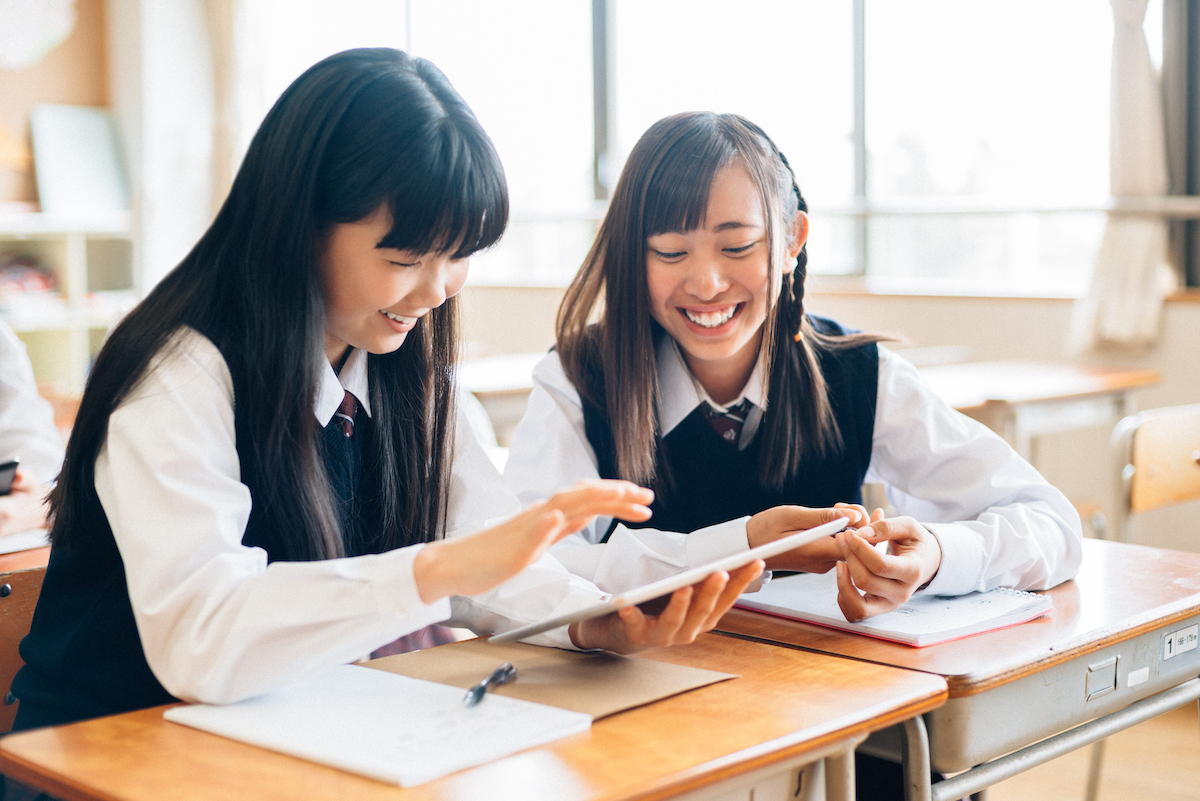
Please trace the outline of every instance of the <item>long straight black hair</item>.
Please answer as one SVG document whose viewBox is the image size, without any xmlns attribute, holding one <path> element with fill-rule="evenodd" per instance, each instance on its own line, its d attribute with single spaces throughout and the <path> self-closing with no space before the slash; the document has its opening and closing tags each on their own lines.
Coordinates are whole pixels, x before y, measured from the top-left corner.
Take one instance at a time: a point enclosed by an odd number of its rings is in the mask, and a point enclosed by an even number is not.
<svg viewBox="0 0 1200 801">
<path fill-rule="evenodd" d="M 435 66 L 399 51 L 381 48 L 345 51 L 319 62 L 293 82 L 262 121 L 217 218 L 189 254 L 112 333 L 96 360 L 83 397 L 60 479 L 50 498 L 53 544 L 68 547 L 89 528 L 83 517 L 94 507 L 94 462 L 105 439 L 109 416 L 138 382 L 153 359 L 185 325 L 211 336 L 223 353 L 239 393 L 235 400 L 246 436 L 239 430 L 238 449 L 250 449 L 256 475 L 241 477 L 254 491 L 253 504 L 284 535 L 270 547 L 272 559 L 309 560 L 342 556 L 344 548 L 320 449 L 320 433 L 313 411 L 320 370 L 325 368 L 325 316 L 318 259 L 321 241 L 335 225 L 361 220 L 385 206 L 394 222 L 379 247 L 467 256 L 498 241 L 508 221 L 506 181 L 495 148 L 464 101 Z M 364 442 L 363 487 L 379 519 L 369 521 L 374 552 L 434 538 L 444 519 L 453 433 L 453 363 L 456 356 L 456 316 L 453 298 L 421 319 L 397 352 L 368 356 L 373 435 Z"/>
<path fill-rule="evenodd" d="M 651 315 L 646 276 L 646 238 L 665 232 L 694 230 L 703 223 L 714 178 L 719 171 L 737 162 L 745 168 L 761 197 L 769 247 L 769 282 L 782 284 L 780 298 L 769 305 L 762 342 L 769 401 L 759 435 L 762 441 L 758 478 L 767 486 L 779 487 L 796 474 L 805 455 L 836 453 L 842 443 L 816 350 L 857 346 L 883 338 L 868 334 L 834 337 L 816 331 L 804 312 L 804 286 L 807 264 L 806 246 L 801 248 L 794 270 L 783 272 L 796 211 L 808 211 L 788 161 L 762 129 L 739 115 L 689 111 L 659 120 L 644 133 L 630 153 L 594 243 L 581 268 L 568 289 L 558 313 L 556 346 L 566 373 L 583 396 L 608 411 L 614 438 L 618 476 L 647 485 L 669 480 L 659 457 L 661 438 L 656 405 L 658 391 L 654 338 L 665 333 Z M 604 372 L 604 397 L 597 397 L 588 380 L 598 367 Z"/>
</svg>

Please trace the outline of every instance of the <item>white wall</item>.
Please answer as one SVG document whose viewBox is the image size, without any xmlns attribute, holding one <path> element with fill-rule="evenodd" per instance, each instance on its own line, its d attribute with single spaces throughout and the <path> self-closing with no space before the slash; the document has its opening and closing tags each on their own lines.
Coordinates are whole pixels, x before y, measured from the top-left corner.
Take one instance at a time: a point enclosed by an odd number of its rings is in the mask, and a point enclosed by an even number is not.
<svg viewBox="0 0 1200 801">
<path fill-rule="evenodd" d="M 138 288 L 144 293 L 181 260 L 208 226 L 212 204 L 212 162 L 214 119 L 213 78 L 204 0 L 107 0 L 111 97 L 127 158 L 136 224 L 135 273 Z"/>
<path fill-rule="evenodd" d="M 902 336 L 913 346 L 966 346 L 973 359 L 1059 361 L 1158 369 L 1162 374 L 1162 383 L 1138 393 L 1139 409 L 1200 402 L 1200 292 L 1167 302 L 1160 343 L 1147 350 L 1071 355 L 1065 346 L 1072 302 L 1058 299 L 917 297 L 809 292 L 808 309 L 862 329 Z M 561 289 L 470 286 L 464 292 L 464 333 L 470 355 L 546 350 L 553 342 L 554 314 L 562 295 Z M 1043 474 L 1075 501 L 1093 501 L 1111 509 L 1108 437 L 1111 429 L 1107 426 L 1043 438 L 1034 461 Z M 1200 504 L 1189 504 L 1145 515 L 1134 524 L 1137 542 L 1163 547 L 1200 552 Z"/>
</svg>

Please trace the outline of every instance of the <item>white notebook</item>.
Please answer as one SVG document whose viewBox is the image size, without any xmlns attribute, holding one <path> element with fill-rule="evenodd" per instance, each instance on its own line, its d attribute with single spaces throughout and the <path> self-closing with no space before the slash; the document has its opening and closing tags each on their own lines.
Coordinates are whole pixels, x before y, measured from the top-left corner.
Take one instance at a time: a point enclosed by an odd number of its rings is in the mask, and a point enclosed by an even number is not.
<svg viewBox="0 0 1200 801">
<path fill-rule="evenodd" d="M 1006 589 L 953 597 L 924 595 L 915 596 L 895 610 L 869 618 L 859 623 L 848 622 L 837 605 L 836 571 L 831 570 L 823 574 L 801 574 L 775 579 L 755 593 L 741 596 L 736 606 L 918 647 L 944 642 L 1025 622 L 1041 616 L 1052 610 L 1053 604 L 1049 596 Z"/>
<path fill-rule="evenodd" d="M 33 529 L 28 531 L 21 532 L 0 538 L 0 554 L 12 553 L 44 547 L 50 544 L 47 529 Z"/>
<path fill-rule="evenodd" d="M 401 786 L 412 786 L 589 729 L 593 721 L 590 715 L 492 694 L 471 708 L 462 705 L 463 689 L 349 664 L 278 691 L 230 705 L 195 705 L 172 707 L 163 712 L 166 720 Z"/>
</svg>

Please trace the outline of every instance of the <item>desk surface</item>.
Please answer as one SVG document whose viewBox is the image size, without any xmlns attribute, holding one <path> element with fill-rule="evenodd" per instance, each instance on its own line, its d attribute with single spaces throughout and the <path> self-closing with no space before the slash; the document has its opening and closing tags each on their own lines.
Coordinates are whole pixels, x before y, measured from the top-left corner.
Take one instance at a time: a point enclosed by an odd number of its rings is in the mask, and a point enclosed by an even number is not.
<svg viewBox="0 0 1200 801">
<path fill-rule="evenodd" d="M 956 409 L 964 412 L 997 403 L 1020 404 L 1079 398 L 1100 394 L 1113 394 L 1156 384 L 1162 379 L 1158 370 L 1111 368 L 1070 364 L 1014 361 L 995 361 L 927 366 L 920 369 L 920 374 L 939 396 Z"/>
<path fill-rule="evenodd" d="M 0 554 L 0 572 L 5 572 L 46 566 L 49 560 L 50 546 L 45 546 L 28 550 Z"/>
<path fill-rule="evenodd" d="M 406 790 L 162 721 L 161 707 L 54 728 L 20 733 L 0 739 L 0 770 L 70 801 L 188 799 L 339 799 L 459 799 L 493 797 L 502 788 L 504 799 L 660 799 L 691 791 L 721 780 L 801 760 L 937 707 L 946 701 L 945 681 L 937 676 L 707 634 L 692 645 L 648 652 L 650 658 L 741 674 L 741 678 L 712 685 L 597 721 L 590 731 Z"/>
<path fill-rule="evenodd" d="M 731 610 L 716 628 L 736 635 L 932 673 L 946 677 L 951 699 L 973 695 L 1072 659 L 1080 655 L 1200 613 L 1200 555 L 1085 538 L 1083 565 L 1077 578 L 1047 592 L 1055 602 L 1051 615 L 1013 627 L 924 648 L 910 647 L 740 609 Z"/>
</svg>

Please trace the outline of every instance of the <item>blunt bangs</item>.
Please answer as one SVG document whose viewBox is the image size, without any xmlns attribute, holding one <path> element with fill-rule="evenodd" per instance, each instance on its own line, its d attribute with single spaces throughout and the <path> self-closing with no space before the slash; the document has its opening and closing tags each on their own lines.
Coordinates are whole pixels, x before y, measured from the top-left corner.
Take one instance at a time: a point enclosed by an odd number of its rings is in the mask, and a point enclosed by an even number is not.
<svg viewBox="0 0 1200 801">
<path fill-rule="evenodd" d="M 427 141 L 429 145 L 419 164 L 396 171 L 394 189 L 388 201 L 392 210 L 403 209 L 402 213 L 393 213 L 393 226 L 378 246 L 420 253 L 452 253 L 452 258 L 461 259 L 488 248 L 500 239 L 506 228 L 508 212 L 507 188 L 503 169 L 493 148 L 481 131 L 460 130 L 449 117 L 439 120 Z"/>
<path fill-rule="evenodd" d="M 735 115 L 693 111 L 666 118 L 647 131 L 643 138 L 661 149 L 647 181 L 644 203 L 643 237 L 668 232 L 684 232 L 694 230 L 704 222 L 712 183 L 719 171 L 740 160 L 758 186 L 764 202 L 769 206 L 777 193 L 779 180 L 772 164 L 774 157 L 765 134 L 751 123 Z"/>
<path fill-rule="evenodd" d="M 644 204 L 643 236 L 647 237 L 666 232 L 684 232 L 696 229 L 704 222 L 711 188 L 715 175 L 738 155 L 734 146 L 715 119 L 705 116 L 702 125 L 691 126 L 681 137 L 669 141 L 668 149 L 663 152 L 647 182 Z"/>
<path fill-rule="evenodd" d="M 507 186 L 503 168 L 493 145 L 469 108 L 438 69 L 424 59 L 415 59 L 415 69 L 383 69 L 362 87 L 358 95 L 351 101 L 326 146 L 319 183 L 317 216 L 321 228 L 361 220 L 386 204 L 393 215 L 392 229 L 377 245 L 417 253 L 452 253 L 453 258 L 464 258 L 497 243 L 506 228 L 508 216 Z"/>
</svg>

